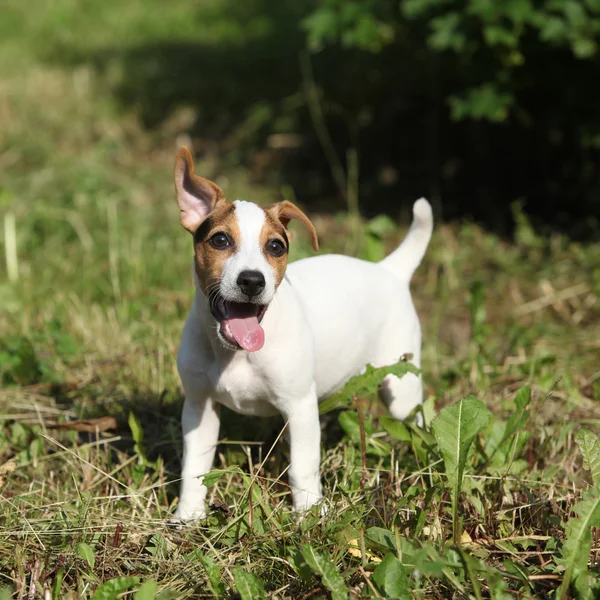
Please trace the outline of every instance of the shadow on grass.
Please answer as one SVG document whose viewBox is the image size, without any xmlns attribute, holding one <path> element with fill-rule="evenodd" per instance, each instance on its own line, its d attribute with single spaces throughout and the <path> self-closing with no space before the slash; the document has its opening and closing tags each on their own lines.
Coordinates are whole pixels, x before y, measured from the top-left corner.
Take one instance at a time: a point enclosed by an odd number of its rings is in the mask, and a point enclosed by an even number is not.
<svg viewBox="0 0 600 600">
<path fill-rule="evenodd" d="M 426 46 L 426 27 L 417 23 L 403 31 L 396 41 L 376 54 L 329 47 L 313 56 L 315 78 L 334 147 L 344 164 L 348 147 L 360 149 L 361 211 L 369 217 L 384 211 L 396 218 L 403 211 L 407 217 L 413 201 L 424 194 L 434 201 L 437 219 L 473 218 L 495 233 L 510 234 L 515 223 L 510 205 L 520 198 L 541 227 L 568 231 L 576 237 L 587 238 L 598 226 L 597 217 L 600 173 L 593 169 L 598 154 L 591 149 L 583 153 L 581 138 L 573 133 L 584 128 L 594 94 L 586 67 L 568 52 L 556 49 L 551 60 L 557 77 L 542 79 L 545 89 L 529 85 L 519 89 L 519 102 L 530 119 L 508 119 L 501 124 L 482 121 L 452 121 L 447 99 L 476 82 L 477 76 L 461 71 L 460 61 L 450 56 L 433 56 Z M 245 165 L 255 177 L 275 188 L 290 190 L 313 210 L 343 210 L 346 206 L 335 184 L 310 117 L 304 93 L 299 57 L 306 44 L 302 21 L 315 6 L 311 1 L 225 0 L 214 15 L 201 6 L 191 19 L 215 19 L 214 35 L 204 27 L 194 41 L 169 41 L 169 35 L 139 46 L 82 51 L 61 44 L 47 51 L 48 58 L 56 63 L 89 64 L 107 76 L 121 105 L 137 110 L 148 129 L 160 126 L 181 107 L 192 107 L 195 114 L 170 130 L 169 140 L 179 133 L 191 133 L 197 154 L 226 159 L 208 177 L 226 173 L 232 165 Z M 533 80 L 546 70 L 549 58 L 530 52 L 523 80 Z M 559 85 L 563 73 L 580 90 L 566 90 Z M 296 142 L 282 141 L 288 133 L 296 135 Z M 550 134 L 562 140 L 549 145 Z M 600 79 L 592 84 L 600 93 Z"/>
</svg>

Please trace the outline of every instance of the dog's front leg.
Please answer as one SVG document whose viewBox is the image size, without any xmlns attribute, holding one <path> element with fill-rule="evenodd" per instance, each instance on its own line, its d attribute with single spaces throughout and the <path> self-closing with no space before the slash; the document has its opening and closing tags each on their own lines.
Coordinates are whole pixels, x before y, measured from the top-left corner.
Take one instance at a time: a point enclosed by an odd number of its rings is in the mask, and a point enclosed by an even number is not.
<svg viewBox="0 0 600 600">
<path fill-rule="evenodd" d="M 288 421 L 289 437 L 291 452 L 291 462 L 288 475 L 293 497 L 293 511 L 305 511 L 321 500 L 322 496 L 320 477 L 320 427 L 317 394 L 312 390 L 309 396 L 296 403 L 291 403 L 289 410 L 284 411 L 284 416 Z"/>
<path fill-rule="evenodd" d="M 179 503 L 175 515 L 178 519 L 189 520 L 207 517 L 206 504 L 207 487 L 203 485 L 203 477 L 198 477 L 209 472 L 212 467 L 218 439 L 220 423 L 218 403 L 208 396 L 203 398 L 187 394 L 183 409 L 182 418 L 183 441 L 184 441 L 180 497 Z"/>
</svg>

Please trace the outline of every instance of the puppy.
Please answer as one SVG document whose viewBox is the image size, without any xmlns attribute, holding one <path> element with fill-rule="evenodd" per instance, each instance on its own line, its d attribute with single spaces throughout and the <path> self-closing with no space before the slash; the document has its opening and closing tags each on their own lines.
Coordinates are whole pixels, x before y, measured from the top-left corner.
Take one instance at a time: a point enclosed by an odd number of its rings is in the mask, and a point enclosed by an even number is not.
<svg viewBox="0 0 600 600">
<path fill-rule="evenodd" d="M 412 353 L 415 365 L 420 366 L 421 334 L 419 321 L 410 294 L 409 283 L 427 248 L 433 225 L 431 206 L 422 198 L 413 207 L 414 220 L 405 241 L 394 252 L 377 264 L 339 255 L 328 255 L 301 260 L 287 266 L 289 243 L 287 229 L 289 221 L 296 218 L 309 232 L 315 252 L 319 249 L 316 231 L 307 216 L 289 201 L 279 202 L 267 209 L 246 201 L 227 202 L 221 189 L 215 184 L 194 174 L 193 158 L 185 147 L 177 153 L 174 176 L 181 223 L 193 236 L 196 295 L 183 331 L 177 362 L 185 393 L 182 421 L 184 444 L 181 490 L 176 516 L 180 521 L 206 517 L 206 490 L 202 477 L 212 466 L 219 433 L 219 408 L 222 404 L 241 414 L 263 416 L 281 413 L 287 422 L 292 459 L 288 474 L 295 511 L 304 511 L 321 500 L 319 400 L 339 390 L 351 377 L 360 373 L 368 363 L 377 367 L 396 363 L 404 353 Z M 421 377 L 409 374 L 400 379 L 388 375 L 379 393 L 396 419 L 403 419 L 423 400 Z"/>
</svg>

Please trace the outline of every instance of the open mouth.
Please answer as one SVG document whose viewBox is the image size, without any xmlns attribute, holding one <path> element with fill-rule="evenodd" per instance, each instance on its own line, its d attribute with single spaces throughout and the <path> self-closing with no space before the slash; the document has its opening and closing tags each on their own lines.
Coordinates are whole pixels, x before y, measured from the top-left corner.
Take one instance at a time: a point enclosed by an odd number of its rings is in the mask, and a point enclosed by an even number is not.
<svg viewBox="0 0 600 600">
<path fill-rule="evenodd" d="M 229 301 L 219 295 L 211 299 L 210 306 L 211 312 L 219 324 L 219 333 L 226 342 L 234 348 L 254 352 L 260 350 L 264 344 L 264 331 L 260 324 L 268 306 L 251 303 L 245 303 Z"/>
</svg>

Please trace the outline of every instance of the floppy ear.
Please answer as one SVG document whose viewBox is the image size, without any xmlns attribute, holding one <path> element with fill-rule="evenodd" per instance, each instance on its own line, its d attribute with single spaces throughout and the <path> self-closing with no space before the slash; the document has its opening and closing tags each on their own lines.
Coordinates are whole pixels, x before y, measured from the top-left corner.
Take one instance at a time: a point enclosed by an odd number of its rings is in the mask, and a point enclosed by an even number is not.
<svg viewBox="0 0 600 600">
<path fill-rule="evenodd" d="M 279 202 L 270 207 L 269 211 L 281 222 L 283 226 L 287 229 L 290 220 L 295 219 L 302 223 L 311 235 L 313 249 L 317 252 L 319 248 L 318 243 L 318 239 L 316 231 L 313 225 L 309 219 L 300 209 L 290 202 L 286 200 L 286 201 Z"/>
<path fill-rule="evenodd" d="M 181 147 L 178 152 L 175 163 L 174 176 L 175 185 L 180 213 L 180 222 L 185 229 L 193 233 L 210 212 L 221 202 L 225 201 L 224 193 L 217 185 L 210 181 L 194 174 L 194 167 L 192 155 L 186 147 Z"/>
</svg>

